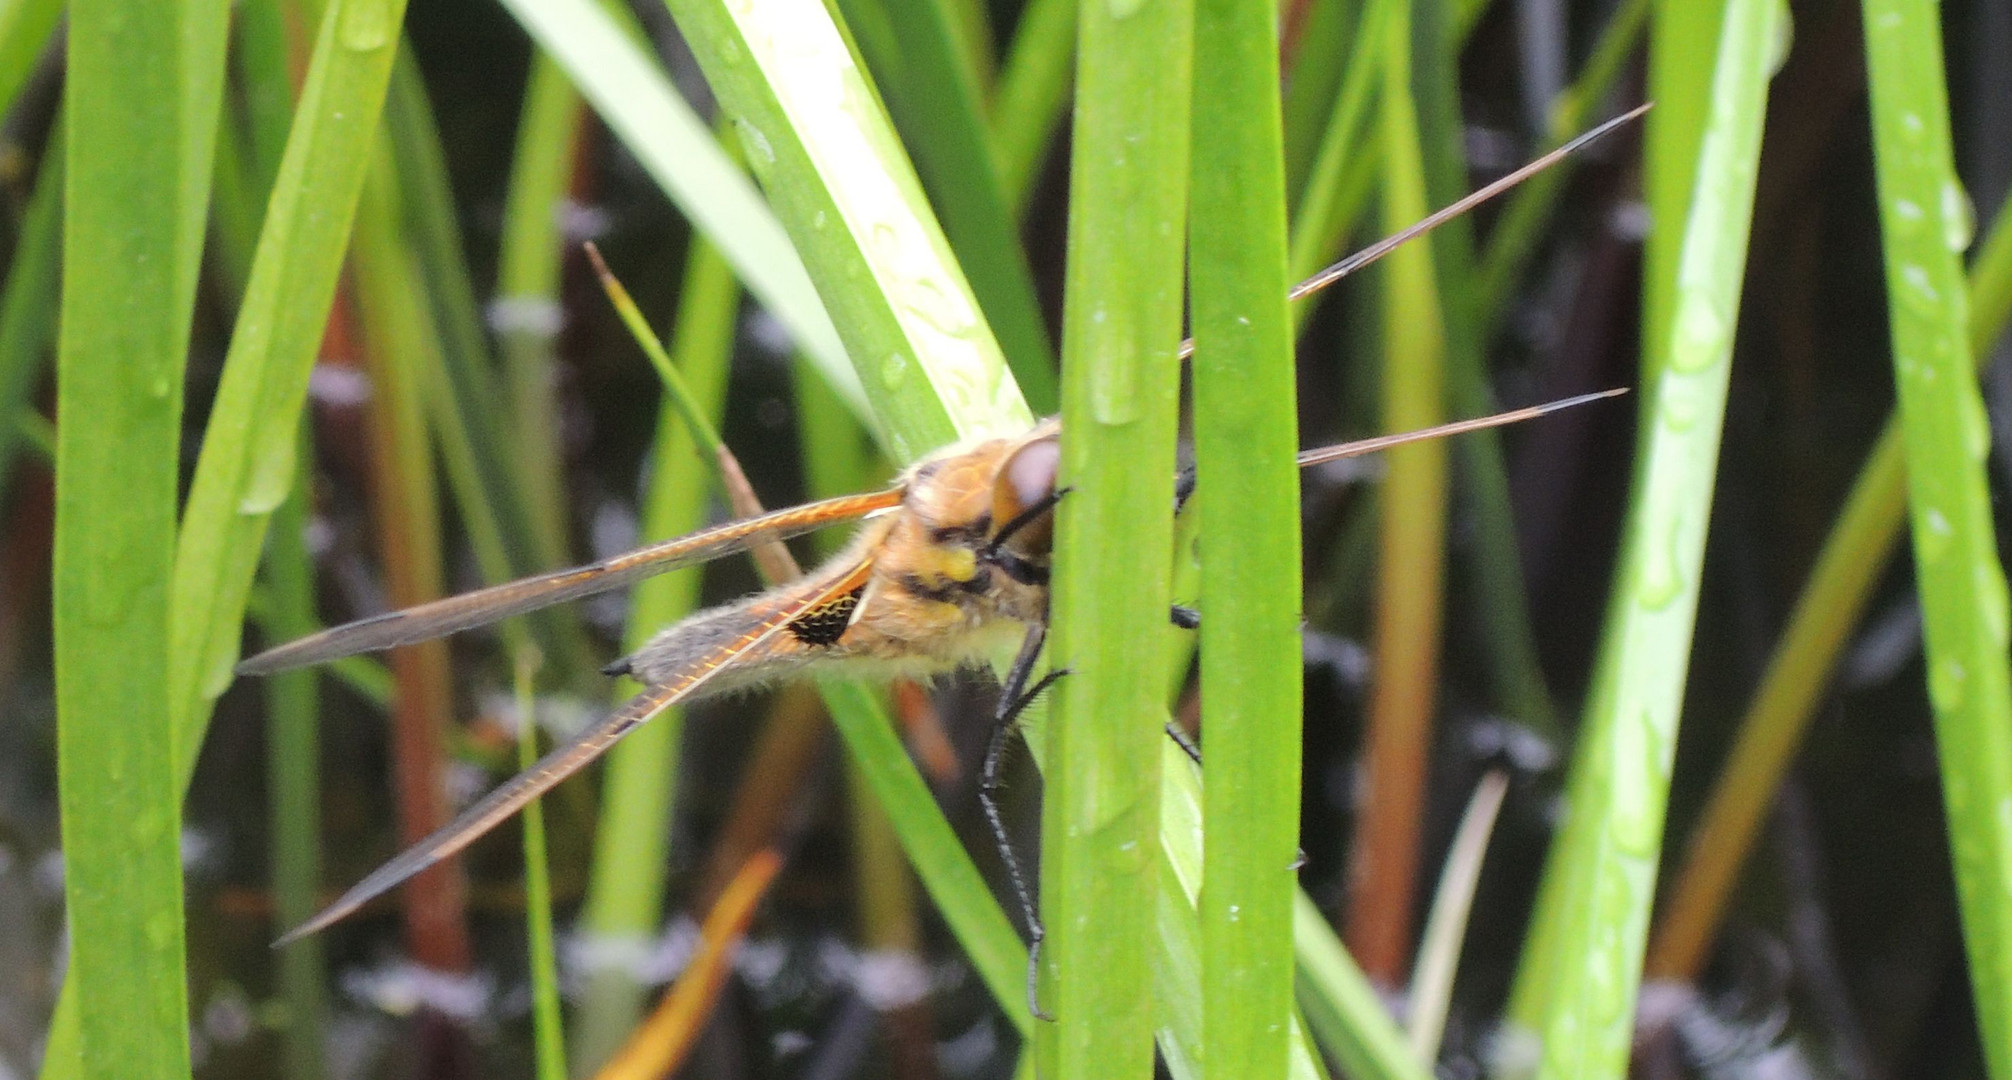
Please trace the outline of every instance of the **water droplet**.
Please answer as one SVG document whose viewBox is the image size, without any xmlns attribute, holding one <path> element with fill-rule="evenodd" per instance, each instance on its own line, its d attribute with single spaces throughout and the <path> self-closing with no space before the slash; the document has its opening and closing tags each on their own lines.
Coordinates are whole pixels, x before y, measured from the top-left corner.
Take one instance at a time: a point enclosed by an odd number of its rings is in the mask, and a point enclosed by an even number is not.
<svg viewBox="0 0 2012 1080">
<path fill-rule="evenodd" d="M 737 119 L 735 126 L 743 146 L 757 170 L 763 170 L 774 165 L 776 161 L 776 155 L 770 142 L 762 132 L 744 119 Z"/>
<path fill-rule="evenodd" d="M 1675 600 L 1683 591 L 1683 582 L 1679 570 L 1678 537 L 1681 527 L 1681 518 L 1673 520 L 1664 541 L 1648 559 L 1637 588 L 1637 602 L 1651 610 L 1659 610 Z"/>
<path fill-rule="evenodd" d="M 1632 776 L 1643 777 L 1661 775 L 1664 743 L 1652 714 L 1645 708 L 1634 721 L 1617 725 L 1613 737 L 1615 745 L 1615 768 Z M 1610 808 L 1610 832 L 1621 853 L 1640 858 L 1651 858 L 1657 853 L 1661 830 L 1660 814 L 1647 805 L 1647 800 L 1634 795 L 1614 799 Z"/>
<path fill-rule="evenodd" d="M 1712 304 L 1701 300 L 1682 304 L 1679 316 L 1678 335 L 1671 356 L 1672 369 L 1683 372 L 1694 372 L 1707 369 L 1714 365 L 1725 350 L 1727 321 Z"/>
<path fill-rule="evenodd" d="M 1991 440 L 1989 420 L 1980 394 L 1973 392 L 1966 383 L 1965 391 L 1961 395 L 1957 412 L 1960 428 L 1960 435 L 1966 455 L 1972 460 L 1981 461 L 1989 451 Z"/>
<path fill-rule="evenodd" d="M 1687 432 L 1695 426 L 1699 417 L 1698 403 L 1694 397 L 1675 391 L 1669 391 L 1660 396 L 1658 414 L 1665 426 L 1675 433 Z"/>
<path fill-rule="evenodd" d="M 1896 216 L 1907 222 L 1918 222 L 1923 216 L 1923 209 L 1910 199 L 1895 199 L 1893 203 L 1893 209 Z"/>
<path fill-rule="evenodd" d="M 901 386 L 907 377 L 910 364 L 905 354 L 899 352 L 889 353 L 880 366 L 879 375 L 884 387 L 892 390 Z"/>
<path fill-rule="evenodd" d="M 1919 265 L 1910 263 L 1901 267 L 1901 277 L 1908 287 L 1911 299 L 1923 304 L 1933 304 L 1939 300 L 1939 295 L 1926 268 Z"/>
<path fill-rule="evenodd" d="M 1935 662 L 1931 667 L 1929 675 L 1929 695 L 1936 711 L 1945 715 L 1960 708 L 1966 695 L 1967 671 L 1962 662 L 1954 658 L 1946 657 Z"/>
<path fill-rule="evenodd" d="M 258 516 L 270 514 L 283 502 L 290 490 L 295 470 L 295 458 L 292 443 L 289 439 L 277 452 L 261 454 L 252 464 L 252 473 L 238 502 L 237 509 L 240 514 Z"/>
<path fill-rule="evenodd" d="M 1940 509 L 1931 507 L 1922 514 L 1916 542 L 1917 553 L 1923 563 L 1939 562 L 1947 553 L 1953 536 L 1953 529 L 1950 522 Z"/>
<path fill-rule="evenodd" d="M 1953 178 L 1943 184 L 1940 197 L 1944 242 L 1952 252 L 1962 252 L 1969 248 L 1975 237 L 1976 219 L 1974 204 L 1961 184 Z"/>
</svg>

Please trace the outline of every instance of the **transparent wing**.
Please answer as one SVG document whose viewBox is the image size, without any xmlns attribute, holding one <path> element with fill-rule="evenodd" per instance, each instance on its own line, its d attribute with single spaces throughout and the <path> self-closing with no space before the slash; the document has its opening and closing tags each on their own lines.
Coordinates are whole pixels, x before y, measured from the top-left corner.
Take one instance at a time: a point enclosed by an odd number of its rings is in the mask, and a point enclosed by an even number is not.
<svg viewBox="0 0 2012 1080">
<path fill-rule="evenodd" d="M 258 675 L 430 639 L 540 608 L 612 590 L 661 573 L 743 551 L 759 543 L 791 537 L 899 504 L 903 490 L 894 487 L 885 491 L 822 500 L 704 529 L 587 565 L 542 574 L 338 626 L 265 651 L 241 662 L 235 670 L 241 675 Z"/>
<path fill-rule="evenodd" d="M 807 585 L 795 593 L 783 589 L 770 594 L 776 602 L 748 609 L 746 629 L 718 647 L 691 657 L 677 672 L 655 684 L 478 801 L 446 825 L 404 851 L 353 886 L 326 909 L 275 941 L 276 948 L 321 930 L 408 879 L 455 854 L 533 800 L 599 757 L 627 734 L 666 709 L 692 696 L 716 675 L 731 668 L 741 656 L 800 617 L 865 584 L 872 564 L 864 559 L 848 571 Z"/>
</svg>

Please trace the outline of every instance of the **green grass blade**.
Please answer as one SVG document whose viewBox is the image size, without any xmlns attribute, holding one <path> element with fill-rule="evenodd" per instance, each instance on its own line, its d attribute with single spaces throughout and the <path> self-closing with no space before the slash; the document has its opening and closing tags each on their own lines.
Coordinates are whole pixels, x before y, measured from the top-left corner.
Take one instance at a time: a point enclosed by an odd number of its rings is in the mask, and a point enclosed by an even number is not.
<svg viewBox="0 0 2012 1080">
<path fill-rule="evenodd" d="M 1736 741 L 1690 836 L 1684 866 L 1675 881 L 1649 950 L 1648 972 L 1653 977 L 1692 978 L 1703 963 L 1741 869 L 1840 657 L 1861 621 L 1867 602 L 1889 564 L 1905 517 L 1905 454 L 1897 421 L 1889 418 L 1844 502 L 1742 720 Z M 1973 361 L 1985 364 L 2012 311 L 2012 200 L 2001 206 L 1970 275 L 1970 338 Z"/>
<path fill-rule="evenodd" d="M 1721 55 L 1721 26 L 1731 0 L 1707 3 L 1657 5 L 1651 33 L 1653 44 L 1649 58 L 1649 98 L 1658 104 L 1644 131 L 1643 198 L 1654 221 L 1688 222 L 1711 100 L 1710 83 Z M 1657 373 L 1669 358 L 1662 344 L 1670 340 L 1670 318 L 1676 302 L 1679 262 L 1687 234 L 1674 228 L 1653 229 L 1644 244 L 1641 331 L 1647 375 Z"/>
<path fill-rule="evenodd" d="M 0 9 L 0 116 L 10 112 L 17 95 L 39 63 L 64 9 L 63 0 L 16 0 Z"/>
<path fill-rule="evenodd" d="M 1644 129 L 1644 199 L 1654 220 L 1686 223 L 1693 194 L 1726 3 L 1657 5 L 1649 59 L 1649 97 L 1660 102 Z M 1676 294 L 1678 262 L 1687 234 L 1682 228 L 1653 229 L 1645 241 L 1642 262 L 1641 336 L 1643 383 L 1648 386 L 1667 363 L 1671 308 Z M 1534 959 L 1553 955 L 1553 937 L 1562 924 L 1542 918 L 1533 921 L 1523 946 L 1523 958 L 1509 1007 L 1512 1020 L 1537 1013 L 1551 983 Z M 1541 877 L 1535 908 L 1540 913 L 1553 910 L 1553 894 L 1584 886 L 1560 872 Z"/>
<path fill-rule="evenodd" d="M 526 84 L 504 208 L 502 241 L 498 256 L 496 296 L 490 312 L 501 356 L 518 475 L 523 478 L 525 503 L 541 547 L 554 553 L 566 551 L 567 501 L 563 494 L 563 459 L 559 440 L 563 426 L 550 420 L 559 413 L 555 391 L 558 382 L 554 344 L 563 322 L 559 291 L 566 241 L 561 229 L 561 213 L 571 186 L 585 113 L 583 103 L 562 69 L 544 52 L 534 52 Z"/>
<path fill-rule="evenodd" d="M 1197 911 L 1203 878 L 1203 792 L 1199 770 L 1171 740 L 1161 740 L 1162 761 L 1160 886 L 1156 902 L 1156 927 L 1160 938 L 1152 954 L 1158 1047 L 1177 1080 L 1194 1080 L 1205 1073 L 1200 1064 L 1206 1059 L 1203 987 L 1203 927 Z M 1267 1014 L 1274 1021 L 1283 1014 L 1287 1056 L 1281 1069 L 1268 1074 L 1300 1080 L 1325 1080 L 1326 1074 L 1301 1016 L 1289 1006 Z M 1350 1074 L 1383 1080 L 1412 1074 L 1378 1067 L 1380 1063 L 1371 1055 L 1363 1072 Z M 1389 1018 L 1372 994 L 1367 998 L 1376 1014 L 1373 1020 L 1391 1027 Z M 1317 930 L 1335 951 L 1341 949 L 1323 920 Z M 1400 1041 L 1396 1060 L 1404 1057 Z M 1295 948 L 1299 927 L 1294 919 Z"/>
<path fill-rule="evenodd" d="M 940 211 L 946 234 L 1031 409 L 1040 415 L 1051 415 L 1058 405 L 1054 350 L 1035 294 L 1032 273 L 986 136 L 976 76 L 963 62 L 954 33 L 954 14 L 939 0 L 886 5 L 873 0 L 846 0 L 840 6 L 850 22 L 856 13 L 878 17 L 889 33 L 859 38 L 881 92 L 934 206 Z"/>
<path fill-rule="evenodd" d="M 298 426 L 312 366 L 318 352 L 377 125 L 404 7 L 402 0 L 343 0 L 327 10 L 290 134 L 183 516 L 174 583 L 173 670 L 181 774 L 187 782 L 213 700 L 230 682 L 251 582 L 269 518 L 294 482 Z"/>
<path fill-rule="evenodd" d="M 1287 192 L 1293 206 L 1297 204 L 1341 87 L 1360 9 L 1352 0 L 1316 0 L 1304 6 L 1291 54 L 1285 59 L 1288 66 L 1282 104 Z"/>
<path fill-rule="evenodd" d="M 1004 1014 L 1025 1039 L 1031 1034 L 1034 1022 L 1025 1005 L 1026 948 L 944 815 L 886 712 L 884 693 L 859 682 L 833 680 L 819 686 L 829 713 L 846 746 L 856 776 L 876 801 L 929 895 Z M 798 408 L 810 496 L 823 497 L 864 489 L 877 467 L 857 420 L 848 416 L 823 382 L 798 376 Z"/>
<path fill-rule="evenodd" d="M 38 172 L 34 192 L 26 208 L 0 300 L 0 508 L 7 506 L 7 487 L 21 430 L 14 419 L 29 407 L 29 399 L 46 367 L 45 359 L 56 332 L 58 302 L 63 188 L 63 121 L 59 115 Z"/>
<path fill-rule="evenodd" d="M 184 363 L 203 240 L 227 29 L 227 6 L 214 0 L 135 7 L 118 0 L 70 4 L 66 98 L 64 267 L 57 373 L 58 414 L 52 611 L 65 898 L 71 948 L 65 981 L 75 1014 L 74 1040 L 52 1039 L 47 1066 L 52 1072 L 102 1078 L 186 1076 L 190 1070 L 180 849 L 182 816 L 169 633 Z"/>
<path fill-rule="evenodd" d="M 991 138 L 1002 189 L 1017 218 L 1023 216 L 1040 172 L 1053 148 L 1055 133 L 1067 108 L 1072 75 L 1077 14 L 1075 0 L 1031 0 L 1023 9 L 1001 68 L 991 103 Z"/>
<path fill-rule="evenodd" d="M 564 68 L 582 94 L 686 217 L 718 247 L 755 297 L 783 323 L 845 398 L 865 416 L 865 400 L 839 335 L 804 270 L 802 260 L 753 185 L 714 140 L 708 128 L 673 89 L 668 79 L 594 0 L 502 0 L 536 43 Z"/>
<path fill-rule="evenodd" d="M 1671 761 L 1689 654 L 1751 215 L 1761 129 L 1781 7 L 1770 0 L 1734 0 L 1727 7 L 1700 117 L 1703 125 L 1689 214 L 1681 216 L 1679 256 L 1650 267 L 1671 272 L 1671 279 L 1646 283 L 1645 294 L 1670 298 L 1670 315 L 1654 322 L 1668 336 L 1647 338 L 1640 457 L 1609 616 L 1568 787 L 1569 817 L 1551 852 L 1511 1005 L 1511 1018 L 1541 1041 L 1540 1077 L 1621 1076 L 1626 1064 L 1644 939 L 1664 823 Z"/>
<path fill-rule="evenodd" d="M 1073 489 L 1058 510 L 1050 665 L 1075 672 L 1058 685 L 1048 739 L 1040 895 L 1050 933 L 1041 982 L 1045 1005 L 1058 1019 L 1036 1031 L 1036 1059 L 1046 1076 L 1124 1079 L 1151 1075 L 1153 1018 L 1152 996 L 1141 993 L 1150 971 L 1157 876 L 1151 855 L 1158 836 L 1165 655 L 1135 644 L 1155 640 L 1167 623 L 1173 522 L 1166 487 L 1174 446 L 1179 371 L 1172 358 L 1181 319 L 1180 273 L 1187 197 L 1193 29 L 1189 4 L 1169 1 L 1142 5 L 1084 5 L 1080 13 L 1064 333 L 1062 481 Z"/>
<path fill-rule="evenodd" d="M 1891 334 L 1907 467 L 1910 519 L 1944 801 L 1974 1004 L 1988 1075 L 2012 1078 L 2012 813 L 2012 670 L 2006 659 L 2012 632 L 2012 604 L 1998 557 L 1986 463 L 1991 434 L 1972 373 L 1967 294 L 1959 253 L 1971 241 L 1970 209 L 1955 175 L 1940 21 L 1935 5 L 1904 0 L 1865 0 L 1863 10 Z"/>
<path fill-rule="evenodd" d="M 906 460 L 965 436 L 1025 430 L 1032 419 L 891 127 L 821 3 L 806 0 L 737 7 L 715 0 L 671 0 L 672 13 L 741 138 L 749 161 L 819 287 L 897 459 Z"/>
<path fill-rule="evenodd" d="M 1296 898 L 1294 911 L 1301 1001 L 1309 1024 L 1325 1050 L 1340 1064 L 1343 1075 L 1364 1080 L 1424 1080 L 1434 1074 L 1411 1054 L 1406 1037 L 1388 1013 L 1377 990 L 1334 935 L 1321 911 L 1303 892 Z"/>
<path fill-rule="evenodd" d="M 277 0 L 256 0 L 239 5 L 233 20 L 231 58 L 236 93 L 227 96 L 218 137 L 211 227 L 214 264 L 232 304 L 241 304 L 250 273 L 259 234 L 284 151 L 294 105 L 294 82 L 289 66 L 286 19 Z"/>
<path fill-rule="evenodd" d="M 1388 34 L 1388 24 L 1401 13 L 1402 0 L 1367 0 L 1359 19 L 1352 50 L 1331 113 L 1293 212 L 1288 270 L 1292 281 L 1302 280 L 1326 264 L 1352 222 L 1360 202 L 1348 196 L 1362 185 L 1349 183 L 1351 176 L 1368 174 L 1372 163 L 1365 161 L 1364 127 L 1372 94 L 1376 93 L 1378 65 L 1372 61 Z M 1300 305 L 1297 316 L 1303 321 L 1316 305 Z"/>
<path fill-rule="evenodd" d="M 1203 821 L 1205 841 L 1201 903 L 1203 1062 L 1235 1062 L 1238 1076 L 1284 1076 L 1293 1032 L 1277 1021 L 1293 1009 L 1293 908 L 1300 805 L 1302 687 L 1298 448 L 1292 321 L 1287 306 L 1285 192 L 1275 12 L 1268 6 L 1236 0 L 1200 0 L 1195 10 L 1193 200 L 1190 261 L 1193 319 L 1194 432 L 1201 536 L 1201 670 L 1206 780 Z"/>
<path fill-rule="evenodd" d="M 820 684 L 836 727 L 875 800 L 886 813 L 928 893 L 1010 1022 L 1025 1036 L 1036 1030 L 1025 1004 L 1026 949 L 936 803 L 876 694 L 858 683 L 833 681 Z"/>
</svg>

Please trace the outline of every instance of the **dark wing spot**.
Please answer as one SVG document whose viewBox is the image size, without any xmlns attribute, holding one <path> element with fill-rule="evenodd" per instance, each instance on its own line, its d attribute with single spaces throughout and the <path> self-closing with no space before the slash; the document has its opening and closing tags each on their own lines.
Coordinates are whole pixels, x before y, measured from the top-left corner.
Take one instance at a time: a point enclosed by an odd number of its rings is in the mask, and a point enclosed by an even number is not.
<svg viewBox="0 0 2012 1080">
<path fill-rule="evenodd" d="M 808 610 L 789 623 L 787 628 L 799 641 L 811 646 L 829 646 L 837 642 L 849 625 L 852 614 L 859 602 L 864 589 L 864 585 Z"/>
</svg>

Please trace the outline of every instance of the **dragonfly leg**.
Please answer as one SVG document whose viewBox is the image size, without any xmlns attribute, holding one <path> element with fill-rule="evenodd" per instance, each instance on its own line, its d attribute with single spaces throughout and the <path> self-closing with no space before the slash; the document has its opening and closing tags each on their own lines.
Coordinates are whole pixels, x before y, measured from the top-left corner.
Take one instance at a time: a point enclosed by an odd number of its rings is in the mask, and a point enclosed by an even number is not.
<svg viewBox="0 0 2012 1080">
<path fill-rule="evenodd" d="M 1170 607 L 1170 622 L 1179 629 L 1192 630 L 1198 629 L 1201 617 L 1198 611 L 1191 607 L 1176 604 Z"/>
<path fill-rule="evenodd" d="M 1170 738 L 1199 769 L 1202 763 L 1200 746 L 1176 723 L 1171 721 L 1165 725 L 1165 732 Z M 1303 848 L 1298 849 L 1294 860 L 1289 864 L 1288 869 L 1295 872 L 1307 864 L 1308 858 Z"/>
<path fill-rule="evenodd" d="M 979 788 L 980 804 L 993 836 L 1011 886 L 1019 902 L 1028 929 L 1029 943 L 1027 990 L 1029 1013 L 1042 1020 L 1054 1019 L 1039 1006 L 1038 993 L 1039 958 L 1045 932 L 1027 880 L 1004 823 L 997 799 L 1005 746 L 1016 730 L 1020 715 L 1043 692 L 1068 672 L 1068 668 L 1050 671 L 1029 689 L 1028 682 L 1045 637 L 1045 627 L 1031 626 L 1003 687 L 984 761 Z"/>
<path fill-rule="evenodd" d="M 1175 743 L 1194 763 L 1199 768 L 1202 763 L 1200 746 L 1175 722 L 1170 721 L 1165 726 L 1165 732 Z"/>
</svg>

